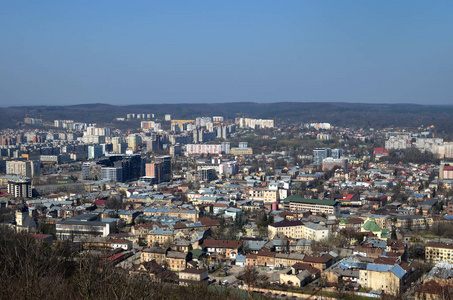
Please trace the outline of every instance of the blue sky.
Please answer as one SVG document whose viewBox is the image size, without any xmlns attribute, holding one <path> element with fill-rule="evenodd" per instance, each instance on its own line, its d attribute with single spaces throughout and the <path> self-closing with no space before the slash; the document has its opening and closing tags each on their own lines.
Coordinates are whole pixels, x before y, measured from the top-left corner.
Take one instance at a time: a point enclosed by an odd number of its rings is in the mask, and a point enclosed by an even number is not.
<svg viewBox="0 0 453 300">
<path fill-rule="evenodd" d="M 247 101 L 259 102 L 299 101 L 306 102 L 415 103 L 422 104 L 453 104 L 453 1 L 231 1 L 102 1 L 25 1 L 0 1 L 0 106 L 27 105 L 65 105 L 85 103 L 136 104 L 196 102 L 201 103 Z"/>
</svg>

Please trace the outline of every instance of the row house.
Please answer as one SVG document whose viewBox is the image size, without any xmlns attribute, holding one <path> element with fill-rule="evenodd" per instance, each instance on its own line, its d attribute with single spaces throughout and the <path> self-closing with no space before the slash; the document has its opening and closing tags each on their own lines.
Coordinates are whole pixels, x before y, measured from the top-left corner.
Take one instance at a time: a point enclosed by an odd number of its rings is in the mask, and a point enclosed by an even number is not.
<svg viewBox="0 0 453 300">
<path fill-rule="evenodd" d="M 433 223 L 433 221 L 432 217 L 427 216 L 415 215 L 402 215 L 400 216 L 396 216 L 397 221 L 395 225 L 396 227 L 401 228 L 424 228 L 431 227 Z"/>
<path fill-rule="evenodd" d="M 337 201 L 328 200 L 310 199 L 305 199 L 298 195 L 293 195 L 283 200 L 285 209 L 291 211 L 307 211 L 313 214 L 320 214 L 333 215 L 338 216 L 340 213 L 341 204 Z"/>
<path fill-rule="evenodd" d="M 305 254 L 294 253 L 286 254 L 281 253 L 277 253 L 276 255 L 275 253 L 275 266 L 280 267 L 290 267 L 297 263 L 300 263 L 304 261 Z"/>
<path fill-rule="evenodd" d="M 328 254 L 325 254 L 321 255 L 305 255 L 303 262 L 321 271 L 323 271 L 330 267 L 334 262 L 334 258 L 332 255 Z"/>
<path fill-rule="evenodd" d="M 279 222 L 268 225 L 268 235 L 270 239 L 272 239 L 277 236 L 285 236 L 291 239 L 308 239 L 318 241 L 326 239 L 330 237 L 330 230 L 326 227 L 316 223 L 309 223 L 305 224 L 299 220 L 289 221 L 283 221 Z"/>
<path fill-rule="evenodd" d="M 306 255 L 298 253 L 292 253 L 288 254 L 278 253 L 267 251 L 260 251 L 256 254 L 250 254 L 246 256 L 246 265 L 249 266 L 281 267 L 290 267 L 298 263 L 303 263 L 321 271 L 325 270 L 332 265 L 334 261 L 334 257 L 329 254 L 324 254 L 320 256 L 310 255 Z"/>
<path fill-rule="evenodd" d="M 198 220 L 198 214 L 197 210 L 181 209 L 173 209 L 159 208 L 155 208 L 151 207 L 144 210 L 144 211 L 145 216 L 162 216 L 176 218 L 180 220 L 185 220 L 193 222 L 197 222 Z"/>
</svg>

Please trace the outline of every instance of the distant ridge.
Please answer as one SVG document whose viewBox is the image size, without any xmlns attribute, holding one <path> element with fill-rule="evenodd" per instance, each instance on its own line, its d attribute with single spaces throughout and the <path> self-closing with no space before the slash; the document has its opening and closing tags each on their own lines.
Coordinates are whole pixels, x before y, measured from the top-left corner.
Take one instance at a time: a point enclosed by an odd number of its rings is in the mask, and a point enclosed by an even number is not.
<svg viewBox="0 0 453 300">
<path fill-rule="evenodd" d="M 333 125 L 355 127 L 371 127 L 380 128 L 392 126 L 398 127 L 417 127 L 421 125 L 435 125 L 439 131 L 453 132 L 453 105 L 386 104 L 347 103 L 327 102 L 287 102 L 265 103 L 243 102 L 234 102 L 230 103 L 216 103 L 208 104 L 202 103 L 180 104 L 149 104 L 120 106 L 100 103 L 63 106 L 28 106 L 0 108 L 0 128 L 15 128 L 18 122 L 23 122 L 25 116 L 34 117 L 42 116 L 44 121 L 50 122 L 56 119 L 72 119 L 79 122 L 98 123 L 110 123 L 114 118 L 125 117 L 127 113 L 153 113 L 162 119 L 164 114 L 172 114 L 173 118 L 182 119 L 192 119 L 198 116 L 207 116 L 220 115 L 232 118 L 239 116 L 258 118 L 270 118 L 275 119 L 279 122 L 303 123 L 310 122 L 329 122 Z"/>
</svg>

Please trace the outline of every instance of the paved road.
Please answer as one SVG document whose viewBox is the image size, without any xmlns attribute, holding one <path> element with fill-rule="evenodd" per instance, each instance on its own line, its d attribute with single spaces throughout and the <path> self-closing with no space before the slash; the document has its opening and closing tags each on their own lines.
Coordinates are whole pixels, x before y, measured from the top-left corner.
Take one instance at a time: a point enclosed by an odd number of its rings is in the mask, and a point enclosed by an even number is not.
<svg viewBox="0 0 453 300">
<path fill-rule="evenodd" d="M 223 271 L 217 272 L 213 275 L 214 274 L 209 274 L 209 278 L 212 279 L 216 279 L 216 283 L 217 285 L 219 281 L 222 282 L 225 280 L 228 280 L 228 286 L 234 286 L 238 285 L 239 281 L 237 278 L 238 275 L 242 273 L 245 269 L 245 268 L 233 265 L 227 272 L 227 276 L 214 276 L 220 274 L 223 274 Z"/>
</svg>

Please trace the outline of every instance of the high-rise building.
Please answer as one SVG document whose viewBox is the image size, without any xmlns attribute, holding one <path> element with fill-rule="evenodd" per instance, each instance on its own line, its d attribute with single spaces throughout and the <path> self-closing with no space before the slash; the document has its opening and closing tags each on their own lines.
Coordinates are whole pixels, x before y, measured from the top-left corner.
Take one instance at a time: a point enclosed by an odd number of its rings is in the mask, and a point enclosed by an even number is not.
<svg viewBox="0 0 453 300">
<path fill-rule="evenodd" d="M 209 182 L 218 179 L 215 169 L 211 168 L 207 169 L 202 169 L 198 171 L 198 175 L 200 180 L 202 181 L 206 181 Z"/>
<path fill-rule="evenodd" d="M 103 180 L 110 180 L 120 182 L 124 181 L 122 175 L 123 171 L 121 167 L 102 167 L 101 172 L 102 172 L 102 176 L 101 174 Z"/>
<path fill-rule="evenodd" d="M 150 163 L 145 164 L 145 176 L 148 177 L 153 178 L 155 183 L 167 182 L 171 180 L 171 156 L 164 156 L 160 157 L 156 157 L 155 161 Z"/>
<path fill-rule="evenodd" d="M 88 146 L 88 159 L 94 159 L 99 158 L 103 156 L 103 149 L 102 145 L 92 145 Z"/>
<path fill-rule="evenodd" d="M 335 159 L 339 159 L 343 157 L 343 149 L 332 149 L 331 152 L 331 157 Z"/>
<path fill-rule="evenodd" d="M 171 181 L 172 177 L 172 157 L 170 156 L 161 156 L 155 158 L 155 161 L 160 163 L 162 164 L 161 171 L 161 175 L 160 182 L 166 182 Z"/>
<path fill-rule="evenodd" d="M 7 189 L 8 193 L 12 195 L 14 197 L 29 198 L 33 197 L 32 196 L 31 180 L 28 178 L 22 178 L 24 179 L 9 180 L 8 183 Z"/>
<path fill-rule="evenodd" d="M 39 173 L 39 162 L 29 161 L 7 161 L 6 164 L 6 173 L 9 174 L 19 175 L 28 177 L 32 178 L 34 175 L 38 175 Z"/>
<path fill-rule="evenodd" d="M 321 165 L 324 158 L 331 157 L 331 149 L 329 148 L 318 148 L 313 150 L 313 163 Z"/>
<path fill-rule="evenodd" d="M 223 142 L 220 144 L 221 148 L 221 153 L 229 155 L 231 151 L 231 143 L 229 142 Z"/>
<path fill-rule="evenodd" d="M 142 140 L 141 137 L 135 134 L 132 134 L 128 136 L 127 139 L 128 148 L 132 149 L 135 153 L 141 145 L 142 144 Z"/>
</svg>

